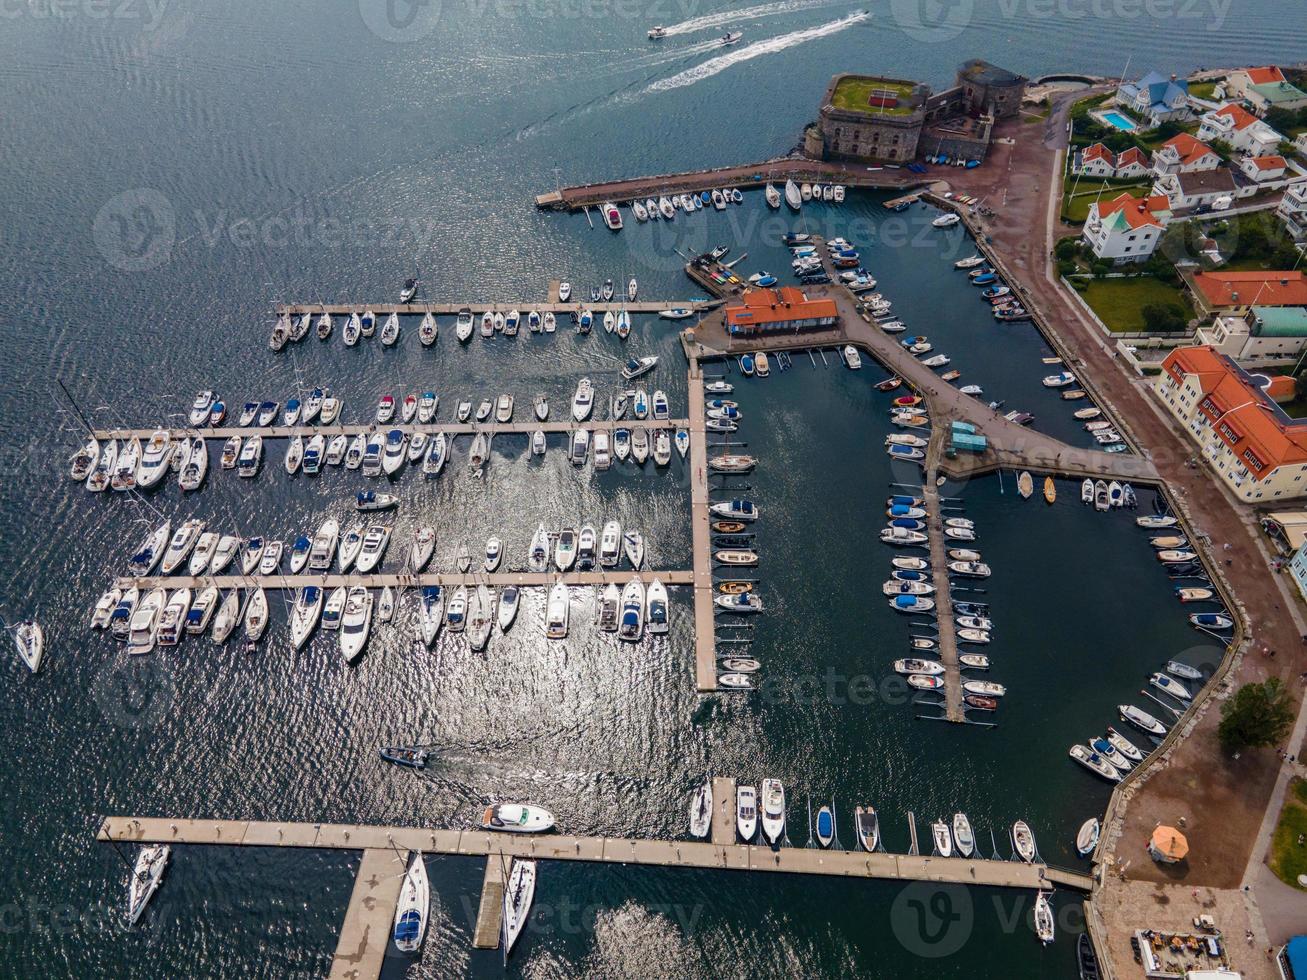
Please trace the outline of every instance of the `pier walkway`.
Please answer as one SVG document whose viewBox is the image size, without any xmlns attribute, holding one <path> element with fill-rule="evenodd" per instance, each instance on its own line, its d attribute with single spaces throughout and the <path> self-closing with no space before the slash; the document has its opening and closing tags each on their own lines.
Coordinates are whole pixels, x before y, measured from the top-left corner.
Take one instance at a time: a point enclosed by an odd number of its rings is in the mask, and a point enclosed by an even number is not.
<svg viewBox="0 0 1307 980">
<path fill-rule="evenodd" d="M 701 693 L 717 690 L 715 625 L 709 507 L 710 501 L 707 479 L 707 432 L 705 428 L 705 404 L 702 375 L 698 361 L 691 357 L 688 384 L 690 448 L 691 518 L 694 587 L 696 687 Z"/>
<path fill-rule="evenodd" d="M 358 978 L 379 976 L 391 935 L 394 916 L 402 887 L 406 866 L 393 848 L 383 846 L 364 849 L 328 977 L 332 980 L 354 980 Z"/>
<path fill-rule="evenodd" d="M 695 573 L 688 570 L 598 570 L 582 572 L 576 571 L 518 572 L 416 573 L 410 572 L 359 574 L 314 573 L 261 575 L 157 576 L 119 576 L 113 584 L 120 589 L 135 586 L 143 590 L 159 587 L 169 589 L 215 587 L 221 589 L 245 588 L 282 589 L 300 589 L 310 585 L 332 590 L 338 587 L 393 588 L 418 587 L 431 585 L 447 587 L 487 585 L 492 586 L 549 587 L 561 581 L 570 586 L 605 586 L 610 583 L 624 585 L 637 577 L 646 582 L 657 579 L 667 586 L 688 586 L 695 583 Z"/>
<path fill-rule="evenodd" d="M 501 423 L 415 423 L 339 423 L 330 425 L 245 427 L 228 425 L 214 427 L 162 426 L 155 428 L 121 428 L 93 430 L 92 435 L 98 440 L 139 438 L 147 441 L 160 427 L 174 438 L 193 437 L 221 440 L 234 436 L 247 437 L 257 435 L 266 440 L 300 436 L 307 440 L 318 434 L 328 439 L 338 435 L 366 435 L 398 429 L 408 435 L 421 432 L 430 436 L 442 432 L 449 436 L 472 435 L 483 432 L 489 436 L 504 435 L 533 435 L 537 430 L 550 434 L 569 434 L 578 429 L 593 431 L 611 431 L 618 428 L 649 430 L 687 428 L 691 420 L 678 418 L 672 419 L 635 418 L 591 420 L 580 423 L 570 419 L 540 422 L 536 420 Z"/>
<path fill-rule="evenodd" d="M 936 468 L 943 439 L 943 430 L 937 428 L 932 433 L 923 488 L 932 574 L 935 588 L 935 607 L 940 661 L 945 667 L 944 679 L 945 715 L 950 722 L 965 722 L 958 654 L 946 553 L 947 548 L 939 495 L 936 483 Z"/>
<path fill-rule="evenodd" d="M 611 201 L 624 203 L 634 198 L 644 199 L 669 194 L 696 193 L 715 188 L 762 188 L 768 179 L 782 184 L 787 179 L 803 182 L 839 183 L 851 187 L 908 189 L 931 184 L 933 180 L 905 169 L 870 169 L 832 162 L 790 157 L 720 168 L 647 176 L 561 188 L 536 196 L 535 203 L 538 208 L 573 211 Z M 623 215 L 624 220 L 635 221 L 634 215 Z"/>
<path fill-rule="evenodd" d="M 647 300 L 627 301 L 616 297 L 611 301 L 590 302 L 581 300 L 557 301 L 557 281 L 554 281 L 548 298 L 507 302 L 443 302 L 379 303 L 280 303 L 274 305 L 275 314 L 295 316 L 306 313 L 316 316 L 326 312 L 335 317 L 371 311 L 378 317 L 388 316 L 392 312 L 402 315 L 421 316 L 428 312 L 438 316 L 454 316 L 466 309 L 479 318 L 485 312 L 501 312 L 505 314 L 517 309 L 523 317 L 519 334 L 532 334 L 524 322 L 527 312 L 579 313 L 584 309 L 600 314 L 610 311 L 616 313 L 624 310 L 632 314 L 656 314 L 664 310 L 679 308 L 707 311 L 718 304 L 712 300 Z M 307 340 L 316 335 L 311 331 Z M 478 335 L 475 330 L 470 342 Z M 370 338 L 360 338 L 361 344 Z M 602 329 L 599 323 L 594 328 Z"/>
</svg>

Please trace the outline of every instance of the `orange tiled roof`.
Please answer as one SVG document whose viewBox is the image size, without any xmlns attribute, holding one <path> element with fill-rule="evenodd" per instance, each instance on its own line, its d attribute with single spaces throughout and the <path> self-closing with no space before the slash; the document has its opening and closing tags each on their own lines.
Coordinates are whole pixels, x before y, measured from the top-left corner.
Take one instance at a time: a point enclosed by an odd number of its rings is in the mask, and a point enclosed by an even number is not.
<svg viewBox="0 0 1307 980">
<path fill-rule="evenodd" d="M 1276 409 L 1265 391 L 1252 382 L 1249 377 L 1209 347 L 1177 348 L 1163 361 L 1163 368 L 1173 375 L 1197 375 L 1205 397 L 1198 405 L 1210 423 L 1216 426 L 1217 436 L 1234 454 L 1239 463 L 1253 476 L 1259 479 L 1266 477 L 1279 465 L 1307 463 L 1307 425 L 1289 420 Z M 1251 452 L 1257 463 L 1248 460 L 1245 452 Z"/>
<path fill-rule="evenodd" d="M 1257 121 L 1256 117 L 1235 103 L 1228 103 L 1215 112 L 1214 115 L 1227 116 L 1232 118 L 1234 130 L 1243 130 Z"/>
<path fill-rule="evenodd" d="M 1302 271 L 1199 272 L 1192 277 L 1193 285 L 1211 306 L 1243 305 L 1276 306 L 1307 306 L 1307 279 Z"/>
<path fill-rule="evenodd" d="M 1287 162 L 1282 156 L 1276 155 L 1270 155 L 1268 156 L 1256 157 L 1250 158 L 1253 165 L 1260 170 L 1267 170 L 1282 169 L 1287 167 Z"/>
<path fill-rule="evenodd" d="M 829 299 L 809 300 L 802 291 L 794 287 L 785 286 L 778 289 L 763 288 L 746 291 L 741 297 L 743 305 L 726 307 L 727 325 L 750 325 L 781 322 L 802 319 L 839 317 L 836 303 Z"/>
<path fill-rule="evenodd" d="M 1137 147 L 1132 146 L 1121 153 L 1117 159 L 1117 167 L 1118 169 L 1132 163 L 1137 163 L 1146 169 L 1149 165 L 1148 157 Z"/>
<path fill-rule="evenodd" d="M 1285 81 L 1285 77 L 1279 68 L 1275 66 L 1260 67 L 1245 69 L 1245 73 L 1249 78 L 1252 84 L 1265 84 Z"/>
<path fill-rule="evenodd" d="M 1190 163 L 1215 152 L 1207 145 L 1188 133 L 1181 133 L 1164 143 L 1163 147 L 1170 147 L 1175 149 L 1182 163 Z"/>
<path fill-rule="evenodd" d="M 1102 143 L 1096 143 L 1085 149 L 1082 158 L 1085 162 L 1101 159 L 1114 164 L 1115 158 L 1112 152 Z"/>
<path fill-rule="evenodd" d="M 1163 195 L 1155 195 L 1145 198 L 1136 198 L 1124 192 L 1117 197 L 1108 202 L 1097 202 L 1100 218 L 1106 219 L 1120 212 L 1129 226 L 1134 229 L 1148 225 L 1160 226 L 1159 212 L 1170 212 L 1170 201 Z"/>
</svg>

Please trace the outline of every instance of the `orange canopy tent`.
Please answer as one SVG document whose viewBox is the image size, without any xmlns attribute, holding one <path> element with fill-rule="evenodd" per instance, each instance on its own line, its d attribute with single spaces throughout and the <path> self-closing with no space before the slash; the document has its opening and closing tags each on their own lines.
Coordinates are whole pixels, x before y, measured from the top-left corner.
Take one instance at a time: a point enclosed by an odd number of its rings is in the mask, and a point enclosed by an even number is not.
<svg viewBox="0 0 1307 980">
<path fill-rule="evenodd" d="M 1170 826 L 1160 825 L 1154 830 L 1149 843 L 1149 850 L 1154 859 L 1164 863 L 1172 863 L 1184 859 L 1188 852 L 1189 846 L 1186 837 L 1178 830 Z"/>
</svg>

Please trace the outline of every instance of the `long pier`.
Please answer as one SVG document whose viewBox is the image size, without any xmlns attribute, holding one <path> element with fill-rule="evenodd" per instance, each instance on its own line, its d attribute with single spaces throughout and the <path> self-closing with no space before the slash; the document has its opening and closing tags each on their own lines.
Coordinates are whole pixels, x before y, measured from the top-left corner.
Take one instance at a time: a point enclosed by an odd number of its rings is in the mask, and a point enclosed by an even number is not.
<svg viewBox="0 0 1307 980">
<path fill-rule="evenodd" d="M 667 586 L 687 586 L 695 584 L 695 573 L 688 570 L 598 570 L 582 572 L 518 572 L 416 573 L 410 572 L 362 574 L 307 573 L 303 574 L 188 576 L 120 576 L 113 584 L 120 589 L 135 586 L 142 590 L 158 587 L 168 589 L 215 587 L 221 589 L 245 588 L 282 589 L 300 589 L 310 585 L 330 590 L 338 587 L 393 588 L 432 586 L 448 587 L 485 585 L 492 586 L 548 587 L 561 582 L 570 586 L 604 586 L 611 583 L 623 585 L 637 578 L 646 581 L 657 579 Z"/>
<path fill-rule="evenodd" d="M 93 430 L 94 437 L 100 440 L 115 439 L 147 439 L 161 429 L 169 433 L 172 438 L 197 437 L 220 440 L 235 436 L 247 437 L 257 435 L 264 439 L 292 438 L 298 435 L 306 440 L 316 435 L 325 437 L 364 435 L 398 429 L 410 436 L 419 432 L 431 435 L 442 433 L 453 436 L 483 433 L 489 435 L 533 435 L 537 430 L 550 434 L 569 434 L 578 429 L 593 431 L 612 431 L 619 428 L 648 430 L 686 428 L 690 426 L 690 419 L 627 418 L 621 419 L 588 420 L 579 423 L 572 420 L 548 421 L 542 422 L 534 420 L 503 423 L 381 423 L 377 422 L 302 426 L 219 426 L 215 427 L 163 426 L 156 428 L 118 428 Z"/>
<path fill-rule="evenodd" d="M 923 487 L 931 561 L 931 569 L 935 587 L 935 605 L 940 661 L 945 667 L 944 686 L 946 717 L 951 722 L 965 722 L 955 626 L 947 562 L 947 549 L 934 463 L 938 459 L 939 447 L 942 442 L 942 430 L 936 429 L 932 434 L 925 479 Z"/>
<path fill-rule="evenodd" d="M 537 195 L 534 202 L 538 208 L 573 211 L 610 201 L 621 202 L 670 194 L 697 193 L 715 188 L 762 188 L 768 179 L 782 183 L 787 179 L 803 182 L 839 183 L 852 187 L 909 189 L 929 185 L 933 180 L 905 169 L 873 169 L 791 156 L 727 167 L 639 177 L 568 187 Z"/>
<path fill-rule="evenodd" d="M 364 849 L 329 974 L 330 980 L 354 980 L 358 978 L 379 976 L 391 933 L 390 928 L 402 889 L 405 867 L 396 851 L 388 846 Z"/>
<path fill-rule="evenodd" d="M 707 479 L 707 433 L 705 427 L 705 404 L 702 373 L 697 359 L 691 356 L 688 383 L 690 447 L 691 507 L 695 630 L 696 687 L 701 693 L 717 690 L 716 645 L 709 507 L 710 501 Z"/>
<path fill-rule="evenodd" d="M 558 301 L 556 282 L 548 299 L 507 302 L 442 302 L 378 303 L 374 304 L 303 302 L 274 304 L 276 315 L 296 316 L 307 313 L 316 316 L 325 312 L 335 317 L 370 311 L 380 317 L 391 314 L 421 316 L 429 312 L 437 316 L 455 316 L 465 310 L 477 316 L 490 312 L 508 313 L 516 309 L 522 314 L 523 321 L 519 328 L 522 335 L 531 333 L 524 323 L 528 312 L 579 313 L 583 310 L 599 313 L 625 311 L 632 314 L 656 314 L 664 310 L 678 308 L 707 311 L 718 304 L 714 300 L 657 300 L 627 301 L 620 299 L 592 302 L 581 300 Z"/>
</svg>

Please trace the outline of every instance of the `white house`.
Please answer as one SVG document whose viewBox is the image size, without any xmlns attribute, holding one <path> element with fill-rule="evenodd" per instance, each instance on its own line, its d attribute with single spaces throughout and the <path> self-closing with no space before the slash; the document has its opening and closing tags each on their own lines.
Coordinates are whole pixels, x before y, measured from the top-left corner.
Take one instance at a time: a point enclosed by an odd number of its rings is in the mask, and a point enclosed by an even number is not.
<svg viewBox="0 0 1307 980">
<path fill-rule="evenodd" d="M 1236 185 L 1232 174 L 1228 168 L 1166 174 L 1156 179 L 1152 193 L 1165 196 L 1172 210 L 1189 209 L 1212 204 L 1219 198 L 1236 196 Z"/>
<path fill-rule="evenodd" d="M 1146 121 L 1149 127 L 1154 128 L 1167 121 L 1182 121 L 1192 118 L 1192 113 L 1188 106 L 1188 82 L 1173 75 L 1168 78 L 1154 70 L 1137 81 L 1124 83 L 1117 90 L 1114 101 Z"/>
<path fill-rule="evenodd" d="M 1290 110 L 1307 107 L 1307 95 L 1288 82 L 1281 70 L 1273 65 L 1236 70 L 1229 75 L 1226 81 L 1228 94 L 1247 103 L 1257 115 L 1264 115 L 1270 108 L 1280 108 Z"/>
<path fill-rule="evenodd" d="M 1287 231 L 1295 241 L 1307 241 L 1307 183 L 1302 182 L 1289 185 L 1276 209 L 1276 215 L 1283 220 Z"/>
<path fill-rule="evenodd" d="M 1198 328 L 1195 337 L 1198 344 L 1209 346 L 1221 354 L 1227 355 L 1247 367 L 1268 365 L 1297 359 L 1307 345 L 1307 309 L 1300 307 L 1255 307 L 1242 315 L 1217 316 L 1212 323 Z"/>
<path fill-rule="evenodd" d="M 1228 103 L 1219 109 L 1202 115 L 1197 139 L 1203 141 L 1221 140 L 1237 150 L 1253 156 L 1273 155 L 1279 152 L 1279 146 L 1284 137 L 1270 126 L 1235 103 Z"/>
<path fill-rule="evenodd" d="M 1247 178 L 1257 183 L 1263 183 L 1280 180 L 1286 176 L 1288 165 L 1286 160 L 1281 156 L 1251 156 L 1242 158 L 1238 164 L 1241 171 Z"/>
<path fill-rule="evenodd" d="M 1221 158 L 1208 146 L 1188 133 L 1181 133 L 1165 143 L 1154 152 L 1152 158 L 1152 169 L 1157 175 L 1197 172 L 1216 169 L 1221 164 Z"/>
<path fill-rule="evenodd" d="M 1150 170 L 1150 162 L 1147 156 L 1137 147 L 1130 147 L 1117 156 L 1115 177 L 1120 178 L 1135 178 L 1142 177 L 1148 174 Z"/>
<path fill-rule="evenodd" d="M 1296 153 L 1303 158 L 1307 158 L 1307 132 L 1298 135 L 1294 141 L 1294 145 Z"/>
<path fill-rule="evenodd" d="M 1080 151 L 1076 168 L 1077 172 L 1084 176 L 1110 178 L 1116 176 L 1116 159 L 1111 150 L 1101 143 L 1096 143 Z"/>
<path fill-rule="evenodd" d="M 1097 258 L 1119 264 L 1146 260 L 1155 249 L 1171 216 L 1171 209 L 1166 197 L 1155 196 L 1136 198 L 1124 192 L 1110 201 L 1096 201 L 1090 207 L 1082 235 Z"/>
</svg>

